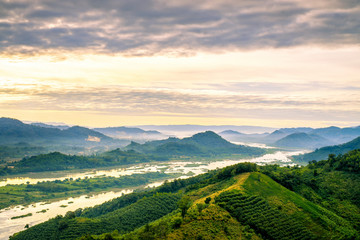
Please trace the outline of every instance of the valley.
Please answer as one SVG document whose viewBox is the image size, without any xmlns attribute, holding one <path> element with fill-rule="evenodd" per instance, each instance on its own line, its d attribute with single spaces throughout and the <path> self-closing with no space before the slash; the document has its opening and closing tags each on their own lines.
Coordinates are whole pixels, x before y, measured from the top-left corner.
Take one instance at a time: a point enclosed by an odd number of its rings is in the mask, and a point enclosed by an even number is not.
<svg viewBox="0 0 360 240">
<path fill-rule="evenodd" d="M 76 170 L 66 171 L 32 173 L 3 177 L 0 181 L 0 197 L 5 190 L 4 186 L 8 184 L 17 185 L 35 184 L 39 182 L 50 181 L 64 181 L 67 179 L 79 179 L 102 177 L 117 177 L 161 172 L 168 175 L 162 177 L 166 179 L 182 178 L 186 178 L 220 168 L 232 165 L 241 162 L 250 162 L 260 164 L 274 164 L 287 165 L 292 163 L 289 157 L 293 154 L 299 154 L 299 152 L 274 152 L 276 153 L 264 155 L 265 156 L 249 159 L 208 160 L 198 161 L 175 161 L 156 163 L 148 163 L 140 164 L 119 168 L 109 168 L 90 170 L 74 171 Z M 165 180 L 159 181 L 152 179 L 155 182 L 147 184 L 138 184 L 136 188 L 128 187 L 124 190 L 117 185 L 110 186 L 107 191 L 100 185 L 98 190 L 93 189 L 84 194 L 82 190 L 79 194 L 75 191 L 66 197 L 65 192 L 60 193 L 56 196 L 47 198 L 44 195 L 44 200 L 37 202 L 29 201 L 27 206 L 15 206 L 10 208 L 2 209 L 0 213 L 0 227 L 0 239 L 4 239 L 11 234 L 23 229 L 27 223 L 31 226 L 47 220 L 59 214 L 63 215 L 69 211 L 74 211 L 78 208 L 89 207 L 96 205 L 120 196 L 124 193 L 129 193 L 140 186 L 145 187 L 153 187 L 162 184 Z M 13 217 L 29 213 L 34 214 L 28 217 L 16 219 L 10 219 Z M 44 209 L 49 209 L 44 213 L 38 212 Z M 66 207 L 59 207 L 62 205 L 66 205 Z M 105 192 L 99 194 L 98 191 Z"/>
<path fill-rule="evenodd" d="M 119 201 L 126 196 L 144 196 L 156 198 L 154 194 L 159 192 L 171 194 L 161 197 L 163 201 L 170 201 L 172 207 L 168 209 L 153 205 L 163 213 L 149 218 L 150 229 L 143 232 L 144 221 L 140 220 L 125 229 L 118 229 L 118 233 L 108 233 L 116 229 L 116 225 L 105 226 L 100 220 L 83 220 L 96 229 L 92 234 L 93 239 L 102 239 L 110 234 L 114 239 L 142 239 L 142 234 L 150 234 L 153 228 L 157 232 L 157 224 L 162 222 L 161 217 L 170 218 L 170 222 L 176 221 L 176 208 L 185 196 L 189 197 L 195 209 L 190 211 L 194 214 L 190 220 L 182 219 L 183 229 L 178 229 L 168 226 L 167 239 L 185 239 L 192 234 L 199 235 L 191 230 L 194 223 L 217 212 L 222 213 L 211 218 L 227 218 L 235 228 L 228 226 L 219 232 L 219 238 L 239 234 L 260 240 L 264 234 L 270 238 L 277 239 L 301 233 L 299 238 L 313 238 L 316 234 L 308 227 L 314 225 L 321 234 L 326 234 L 315 222 L 308 222 L 308 225 L 299 225 L 298 221 L 304 221 L 311 215 L 293 219 L 278 211 L 285 206 L 287 201 L 295 201 L 296 198 L 276 200 L 274 193 L 265 188 L 260 191 L 245 187 L 248 179 L 262 179 L 267 183 L 266 175 L 291 191 L 296 191 L 313 203 L 325 206 L 323 202 L 314 201 L 319 197 L 313 191 L 298 184 L 303 181 L 307 185 L 315 186 L 315 182 L 299 176 L 317 162 L 309 161 L 307 156 L 326 156 L 332 153 L 344 153 L 358 148 L 358 138 L 344 144 L 312 150 L 318 146 L 329 142 L 324 137 L 320 137 L 314 133 L 324 131 L 308 128 L 277 129 L 272 134 L 244 134 L 231 130 L 217 134 L 212 131 L 199 132 L 189 137 L 170 137 L 159 140 L 161 133 L 157 131 L 144 131 L 134 128 L 113 128 L 95 129 L 103 132 L 99 134 L 80 127 L 75 131 L 86 134 L 90 133 L 100 137 L 102 133 L 111 134 L 115 137 L 128 131 L 127 140 L 133 131 L 136 138 L 145 137 L 154 138 L 147 141 L 131 142 L 124 146 L 85 154 L 76 154 L 56 152 L 40 153 L 9 161 L 8 156 L 16 149 L 6 148 L 0 173 L 0 239 L 6 239 L 11 235 L 22 230 L 36 228 L 43 223 L 47 226 L 49 222 L 66 225 L 48 231 L 59 234 L 73 224 L 76 229 L 83 226 L 68 222 L 75 217 L 78 221 L 97 209 Z M 271 215 L 283 218 L 286 224 L 299 226 L 292 231 L 287 228 L 279 228 L 273 232 L 256 224 L 264 219 L 239 221 L 248 218 L 233 211 L 226 202 L 229 197 L 237 201 L 261 202 L 261 208 L 269 209 Z M 192 179 L 203 179 L 204 175 L 209 177 L 201 187 L 217 190 L 204 195 L 206 191 L 198 188 Z M 335 129 L 339 139 L 342 130 L 348 136 L 356 136 L 358 128 L 348 128 L 343 130 Z M 81 230 L 77 235 L 71 230 L 71 235 L 64 235 L 66 239 L 73 239 L 73 236 L 81 237 L 85 230 Z M 200 228 L 205 227 L 206 231 L 200 234 L 205 238 L 209 238 L 209 226 L 199 224 Z M 193 188 L 198 189 L 192 194 L 183 194 L 184 188 L 188 191 Z M 259 198 L 262 194 L 271 194 L 271 200 Z M 346 228 L 351 236 L 355 231 L 347 225 L 340 228 Z M 277 212 L 272 209 L 272 201 L 279 202 L 276 206 Z M 203 205 L 207 198 L 213 199 L 213 203 Z M 316 206 L 302 205 L 300 208 L 319 208 Z M 35 130 L 42 132 L 37 128 L 44 128 L 42 124 L 37 124 Z M 335 206 L 334 213 L 344 217 Z M 206 222 L 217 229 L 218 223 Z M 131 204 L 138 204 L 136 200 L 132 200 L 128 208 L 132 209 Z M 14 122 L 27 130 L 27 125 Z M 324 210 L 316 210 L 322 217 Z M 70 128 L 62 125 L 60 131 Z M 356 207 L 351 202 L 345 206 Z M 325 175 L 320 169 L 316 174 Z M 149 204 L 139 201 L 140 206 Z M 333 136 L 326 131 L 328 139 Z M 42 148 L 28 148 L 37 151 Z M 102 147 L 111 148 L 111 144 Z M 275 222 L 266 224 L 275 226 Z M 278 232 L 286 232 L 283 236 Z M 24 154 L 25 150 L 17 153 Z"/>
</svg>

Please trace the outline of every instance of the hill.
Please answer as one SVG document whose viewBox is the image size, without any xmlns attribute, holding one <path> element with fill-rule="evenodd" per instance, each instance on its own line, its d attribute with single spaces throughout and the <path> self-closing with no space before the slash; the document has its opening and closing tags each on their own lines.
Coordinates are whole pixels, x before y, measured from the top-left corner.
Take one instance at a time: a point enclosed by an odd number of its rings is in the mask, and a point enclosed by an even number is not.
<svg viewBox="0 0 360 240">
<path fill-rule="evenodd" d="M 327 158 L 329 154 L 334 154 L 338 155 L 339 154 L 343 154 L 349 151 L 357 149 L 360 149 L 360 137 L 357 138 L 347 143 L 342 144 L 333 146 L 328 146 L 317 149 L 314 151 L 310 153 L 294 156 L 293 155 L 294 160 L 307 162 L 313 160 L 320 160 L 325 159 Z"/>
<path fill-rule="evenodd" d="M 61 129 L 55 127 L 37 126 L 40 124 L 26 124 L 18 120 L 9 118 L 0 118 L 0 145 L 10 147 L 18 144 L 19 143 L 31 143 L 32 147 L 37 148 L 41 147 L 45 150 L 41 153 L 46 153 L 52 151 L 60 151 L 66 153 L 88 153 L 100 151 L 111 147 L 113 148 L 122 146 L 128 143 L 129 141 L 114 139 L 103 134 L 87 128 L 77 126 Z M 20 156 L 25 158 L 25 154 Z M 38 153 L 35 151 L 30 154 Z"/>
<path fill-rule="evenodd" d="M 354 139 L 360 136 L 360 126 L 358 127 L 354 127 L 342 128 L 331 126 L 331 127 L 315 129 L 310 133 L 315 134 L 316 134 L 326 138 L 333 141 L 338 144 L 341 143 L 345 143 Z"/>
<path fill-rule="evenodd" d="M 165 140 L 161 140 L 148 142 L 144 144 L 137 144 L 133 143 L 127 146 L 125 149 L 129 149 L 144 153 L 165 156 L 205 156 L 203 157 L 225 154 L 241 154 L 247 156 L 258 156 L 266 153 L 264 149 L 233 144 L 227 141 L 220 136 L 210 130 L 205 132 L 196 134 L 191 137 L 181 139 L 177 138 L 169 138 Z"/>
<path fill-rule="evenodd" d="M 55 152 L 28 157 L 26 157 L 17 162 L 10 163 L 6 166 L 0 169 L 0 175 L 15 174 L 19 173 L 51 171 L 64 170 L 77 169 L 101 167 L 122 165 L 153 161 L 163 161 L 168 160 L 168 158 L 142 154 L 131 150 L 127 151 L 122 151 L 119 149 L 114 150 L 105 152 L 101 154 L 87 156 L 67 155 L 59 152 Z"/>
<path fill-rule="evenodd" d="M 273 144 L 278 147 L 297 148 L 303 148 L 314 149 L 318 147 L 327 146 L 325 145 L 330 145 L 332 142 L 320 136 L 314 134 L 300 133 L 295 133 L 288 135 L 285 137 L 280 139 Z"/>
<path fill-rule="evenodd" d="M 94 130 L 108 136 L 113 138 L 124 139 L 128 139 L 138 141 L 142 141 L 157 140 L 166 138 L 167 136 L 158 131 L 153 130 L 149 130 L 147 131 L 140 128 L 120 127 L 108 127 L 106 128 L 96 128 L 92 129 Z"/>
<path fill-rule="evenodd" d="M 264 143 L 263 138 L 267 136 L 269 134 L 267 133 L 257 133 L 247 134 L 232 130 L 227 130 L 219 133 L 220 136 L 229 141 L 236 142 L 241 142 L 260 143 Z"/>
<path fill-rule="evenodd" d="M 282 168 L 276 165 L 259 166 L 249 163 L 243 163 L 216 170 L 191 178 L 167 182 L 158 188 L 130 194 L 91 208 L 69 212 L 64 217 L 60 216 L 16 234 L 9 239 L 21 239 L 146 239 L 358 239 L 360 228 L 360 213 L 359 190 L 360 178 L 359 171 L 360 151 L 354 151 L 342 156 L 335 157 L 303 167 Z"/>
<path fill-rule="evenodd" d="M 241 133 L 237 131 L 231 130 L 226 130 L 219 133 L 220 137 L 222 135 L 244 135 L 244 133 Z"/>
<path fill-rule="evenodd" d="M 0 142 L 3 143 L 16 142 L 27 141 L 31 142 L 33 141 L 45 143 L 49 142 L 64 141 L 72 140 L 73 142 L 76 141 L 84 143 L 91 142 L 90 137 L 97 138 L 97 142 L 106 142 L 113 141 L 113 139 L 100 133 L 90 129 L 78 126 L 70 127 L 62 130 L 57 128 L 41 127 L 36 125 L 26 124 L 20 121 L 15 119 L 5 118 L 0 118 Z"/>
<path fill-rule="evenodd" d="M 55 125 L 47 124 L 39 122 L 34 122 L 36 123 L 31 123 L 31 125 L 42 127 L 47 128 L 57 128 L 63 130 L 68 128 L 71 126 L 63 125 Z"/>
</svg>

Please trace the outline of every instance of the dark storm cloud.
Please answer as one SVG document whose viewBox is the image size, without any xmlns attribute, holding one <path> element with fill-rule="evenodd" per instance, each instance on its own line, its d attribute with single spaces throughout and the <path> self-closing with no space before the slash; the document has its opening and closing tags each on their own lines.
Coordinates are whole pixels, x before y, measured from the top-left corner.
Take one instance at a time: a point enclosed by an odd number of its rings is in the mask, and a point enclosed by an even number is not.
<svg viewBox="0 0 360 240">
<path fill-rule="evenodd" d="M 209 50 L 213 49 L 220 50 L 245 49 L 295 46 L 312 44 L 323 45 L 330 45 L 359 44 L 360 28 L 360 2 L 355 0 L 343 1 L 317 1 L 313 4 L 306 1 L 287 0 L 239 1 L 178 1 L 144 0 L 120 1 L 110 0 L 98 1 L 94 0 L 62 1 L 41 0 L 37 1 L 8 1 L 0 0 L 0 51 L 4 53 L 26 51 L 56 50 L 57 49 L 94 51 L 109 53 L 121 53 L 130 55 L 141 54 L 149 55 L 170 52 L 192 52 L 196 49 Z"/>
</svg>

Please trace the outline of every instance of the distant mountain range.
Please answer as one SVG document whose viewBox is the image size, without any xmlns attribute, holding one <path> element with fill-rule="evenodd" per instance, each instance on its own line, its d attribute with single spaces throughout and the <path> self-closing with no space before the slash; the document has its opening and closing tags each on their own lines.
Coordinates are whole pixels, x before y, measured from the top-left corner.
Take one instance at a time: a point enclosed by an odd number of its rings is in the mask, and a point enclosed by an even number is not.
<svg viewBox="0 0 360 240">
<path fill-rule="evenodd" d="M 65 153 L 78 154 L 90 153 L 98 151 L 104 151 L 110 148 L 114 148 L 124 146 L 130 142 L 129 140 L 124 140 L 114 139 L 99 132 L 84 127 L 76 126 L 61 129 L 44 124 L 26 124 L 18 120 L 9 118 L 0 118 L 0 145 L 9 147 L 3 149 L 10 151 L 19 151 L 27 155 L 42 153 L 46 153 L 50 151 L 60 151 Z M 29 144 L 25 146 L 23 143 Z"/>
<path fill-rule="evenodd" d="M 61 145 L 66 147 L 63 152 L 75 153 L 81 152 L 77 147 L 93 151 L 100 147 L 98 150 L 107 150 L 111 147 L 122 147 L 133 141 L 140 143 L 144 143 L 148 141 L 164 140 L 156 143 L 146 144 L 141 148 L 150 148 L 155 151 L 151 146 L 166 142 L 174 151 L 182 152 L 188 143 L 185 136 L 193 135 L 192 132 L 217 131 L 220 136 L 229 141 L 236 143 L 262 143 L 276 147 L 287 148 L 297 148 L 314 149 L 326 146 L 340 144 L 350 141 L 360 136 L 360 127 L 353 127 L 341 128 L 337 127 L 317 128 L 309 128 L 305 127 L 297 128 L 285 128 L 277 129 L 264 127 L 248 126 L 235 126 L 231 125 L 219 126 L 183 125 L 146 125 L 142 126 L 144 129 L 137 127 L 117 127 L 97 128 L 91 129 L 79 126 L 55 125 L 40 123 L 36 123 L 26 124 L 18 120 L 9 118 L 0 118 L 0 145 L 12 145 L 21 142 L 30 143 L 35 146 L 48 146 Z M 196 149 L 188 147 L 188 152 L 198 153 L 206 151 L 196 146 Z M 183 139 L 174 138 L 166 139 L 170 136 L 182 136 Z M 164 146 L 158 150 L 166 153 Z M 61 149 L 53 148 L 52 150 L 61 151 Z M 264 133 L 248 133 L 251 132 L 262 132 Z M 270 130 L 270 132 L 263 132 Z"/>
<path fill-rule="evenodd" d="M 332 146 L 328 146 L 317 149 L 315 151 L 305 154 L 294 156 L 293 157 L 295 160 L 309 162 L 307 161 L 318 160 L 326 160 L 329 154 L 333 154 L 337 155 L 339 154 L 343 154 L 352 150 L 359 149 L 360 149 L 360 137 L 357 137 L 357 138 L 349 142 L 343 144 Z"/>
<path fill-rule="evenodd" d="M 310 134 L 302 132 L 298 133 L 293 133 L 284 137 L 280 139 L 274 143 L 275 146 L 280 147 L 295 148 L 293 147 L 300 148 L 315 148 L 334 144 L 335 143 L 318 135 L 314 134 Z"/>
<path fill-rule="evenodd" d="M 93 130 L 86 128 L 78 126 L 70 127 L 63 130 L 57 128 L 43 127 L 35 125 L 30 124 L 26 124 L 20 121 L 15 119 L 5 118 L 0 118 L 0 142 L 4 143 L 26 141 L 36 141 L 48 143 L 50 142 L 67 141 L 75 141 L 84 144 L 88 142 L 108 142 L 113 141 L 113 139 L 103 134 Z"/>
<path fill-rule="evenodd" d="M 155 130 L 159 131 L 164 134 L 169 135 L 180 137 L 187 137 L 197 133 L 206 131 L 221 132 L 227 130 L 231 130 L 245 133 L 249 134 L 269 132 L 276 130 L 276 128 L 256 126 L 247 126 L 225 125 L 195 125 L 187 124 L 185 125 L 147 125 L 135 126 L 142 129 L 147 130 Z"/>
<path fill-rule="evenodd" d="M 133 142 L 124 149 L 130 150 L 134 150 L 143 153 L 158 155 L 163 156 L 192 156 L 197 155 L 204 156 L 224 154 L 241 154 L 249 156 L 258 156 L 264 154 L 265 150 L 260 148 L 250 147 L 239 145 L 234 144 L 227 141 L 220 136 L 215 133 L 211 131 L 205 131 L 207 132 L 198 133 L 190 137 L 185 138 L 181 139 L 172 137 L 165 140 L 161 140 L 148 142 L 144 144 L 140 144 Z"/>
<path fill-rule="evenodd" d="M 110 137 L 120 139 L 129 139 L 131 140 L 143 142 L 151 140 L 158 140 L 167 138 L 168 136 L 163 134 L 159 131 L 151 130 L 146 131 L 142 129 L 138 128 L 122 127 L 109 127 L 105 128 L 96 128 L 92 129 L 94 130 Z"/>
<path fill-rule="evenodd" d="M 47 128 L 57 128 L 63 130 L 69 128 L 70 128 L 70 126 L 64 125 L 52 125 L 39 122 L 34 122 L 36 123 L 31 123 L 31 125 L 42 127 Z"/>
<path fill-rule="evenodd" d="M 360 136 L 360 126 L 358 127 L 350 127 L 344 128 L 334 127 L 320 128 L 316 129 L 310 128 L 283 128 L 276 130 L 271 133 L 257 134 L 246 134 L 232 130 L 228 130 L 220 132 L 219 135 L 230 141 L 237 142 L 248 142 L 263 143 L 274 146 L 278 147 L 293 148 L 300 148 L 313 149 L 330 145 L 341 144 L 352 140 L 355 138 Z"/>
</svg>

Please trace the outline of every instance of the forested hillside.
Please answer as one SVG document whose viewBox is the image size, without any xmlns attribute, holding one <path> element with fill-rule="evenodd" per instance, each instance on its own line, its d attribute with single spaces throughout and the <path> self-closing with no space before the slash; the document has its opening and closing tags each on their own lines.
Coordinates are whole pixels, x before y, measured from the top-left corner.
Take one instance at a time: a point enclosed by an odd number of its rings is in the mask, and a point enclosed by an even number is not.
<svg viewBox="0 0 360 240">
<path fill-rule="evenodd" d="M 315 150 L 315 151 L 308 153 L 292 157 L 296 160 L 308 162 L 314 160 L 319 160 L 326 159 L 329 154 L 334 154 L 338 155 L 339 154 L 343 154 L 349 151 L 357 149 L 360 149 L 360 137 L 357 137 L 357 138 L 349 142 L 343 144 L 332 146 L 323 147 Z"/>
<path fill-rule="evenodd" d="M 360 157 L 360 149 L 340 156 L 330 155 L 328 159 L 318 162 L 313 161 L 307 167 L 280 167 L 276 165 L 260 166 L 249 163 L 238 164 L 187 179 L 170 182 L 152 190 L 130 194 L 95 207 L 70 213 L 63 217 L 58 217 L 14 235 L 11 239 L 179 239 L 333 239 L 358 239 L 360 231 L 360 177 L 359 173 Z M 46 236 L 44 232 L 52 232 Z"/>
</svg>

